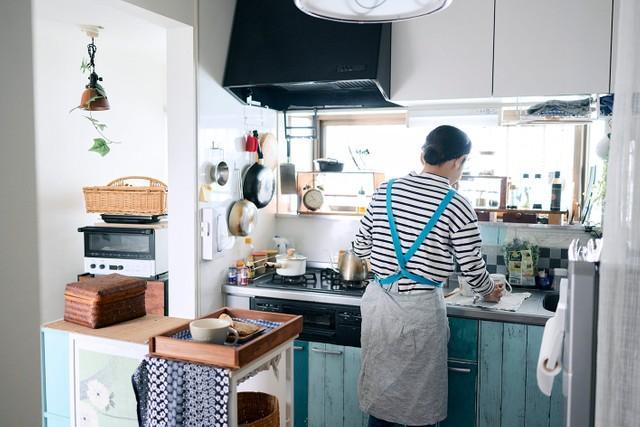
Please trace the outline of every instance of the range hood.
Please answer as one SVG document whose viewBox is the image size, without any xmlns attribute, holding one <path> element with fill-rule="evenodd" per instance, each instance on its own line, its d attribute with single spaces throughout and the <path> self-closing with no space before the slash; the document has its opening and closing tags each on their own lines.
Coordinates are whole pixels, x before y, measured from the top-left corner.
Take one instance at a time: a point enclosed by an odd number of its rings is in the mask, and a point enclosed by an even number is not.
<svg viewBox="0 0 640 427">
<path fill-rule="evenodd" d="M 297 8 L 292 0 L 237 0 L 223 86 L 239 100 L 245 104 L 248 98 L 261 104 L 277 110 L 319 108 L 398 107 L 388 100 L 390 80 L 391 24 L 354 24 L 333 22 L 308 16 Z"/>
</svg>

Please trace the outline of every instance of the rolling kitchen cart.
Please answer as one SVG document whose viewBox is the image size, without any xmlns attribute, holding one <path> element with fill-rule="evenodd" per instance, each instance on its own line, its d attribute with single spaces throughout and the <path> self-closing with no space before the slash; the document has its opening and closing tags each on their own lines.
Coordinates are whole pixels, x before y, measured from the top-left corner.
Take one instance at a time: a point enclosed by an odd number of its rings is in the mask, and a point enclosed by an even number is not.
<svg viewBox="0 0 640 427">
<path fill-rule="evenodd" d="M 227 308 L 225 307 L 202 318 L 216 318 L 225 313 L 235 318 L 273 322 L 279 325 L 269 329 L 256 338 L 236 346 L 226 346 L 181 339 L 180 334 L 189 330 L 189 322 L 151 338 L 149 342 L 149 353 L 153 356 L 210 365 L 229 369 L 229 401 L 228 405 L 229 427 L 238 426 L 238 401 L 237 396 L 239 384 L 265 370 L 274 370 L 276 381 L 265 392 L 277 396 L 279 406 L 280 426 L 293 426 L 293 342 L 302 330 L 302 316 Z"/>
</svg>

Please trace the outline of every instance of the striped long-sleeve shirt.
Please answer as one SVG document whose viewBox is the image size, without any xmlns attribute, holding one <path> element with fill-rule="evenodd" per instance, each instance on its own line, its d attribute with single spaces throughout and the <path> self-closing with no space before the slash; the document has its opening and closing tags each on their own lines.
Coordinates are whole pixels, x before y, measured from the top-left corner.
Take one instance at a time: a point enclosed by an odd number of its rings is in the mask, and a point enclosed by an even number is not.
<svg viewBox="0 0 640 427">
<path fill-rule="evenodd" d="M 474 290 L 483 295 L 489 294 L 494 287 L 481 254 L 481 239 L 477 223 L 477 215 L 468 201 L 461 194 L 456 194 L 430 233 L 406 266 L 408 271 L 441 283 L 455 271 L 454 257 L 460 267 L 462 274 Z M 403 253 L 407 252 L 427 223 L 450 188 L 448 178 L 424 172 L 420 174 L 412 173 L 394 181 L 392 189 L 392 209 Z M 362 258 L 370 258 L 372 271 L 382 278 L 397 272 L 398 268 L 386 210 L 386 189 L 387 183 L 383 183 L 376 191 L 362 221 L 354 243 L 355 253 Z M 430 286 L 417 284 L 408 279 L 402 278 L 398 283 L 399 291 L 430 288 Z"/>
</svg>

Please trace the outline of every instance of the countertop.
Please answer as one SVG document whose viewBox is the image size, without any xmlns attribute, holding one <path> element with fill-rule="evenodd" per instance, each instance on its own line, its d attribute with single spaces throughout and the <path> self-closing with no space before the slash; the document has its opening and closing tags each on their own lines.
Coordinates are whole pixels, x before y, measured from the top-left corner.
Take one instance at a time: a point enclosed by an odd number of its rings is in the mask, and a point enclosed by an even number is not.
<svg viewBox="0 0 640 427">
<path fill-rule="evenodd" d="M 66 321 L 60 320 L 45 324 L 41 327 L 67 332 L 80 334 L 141 344 L 146 344 L 151 337 L 184 324 L 189 321 L 185 319 L 169 317 L 157 315 L 146 315 L 146 316 L 97 329 L 93 329 Z"/>
<path fill-rule="evenodd" d="M 473 319 L 543 326 L 554 313 L 543 309 L 542 301 L 546 291 L 523 289 L 517 289 L 513 292 L 529 292 L 533 295 L 524 301 L 520 308 L 514 312 L 487 309 L 475 307 L 467 307 L 447 305 L 447 312 L 448 316 L 468 318 Z M 267 288 L 250 285 L 246 286 L 224 285 L 222 290 L 226 294 L 245 297 L 258 296 L 303 301 L 334 304 L 360 306 L 360 298 L 358 297 L 316 292 Z"/>
</svg>

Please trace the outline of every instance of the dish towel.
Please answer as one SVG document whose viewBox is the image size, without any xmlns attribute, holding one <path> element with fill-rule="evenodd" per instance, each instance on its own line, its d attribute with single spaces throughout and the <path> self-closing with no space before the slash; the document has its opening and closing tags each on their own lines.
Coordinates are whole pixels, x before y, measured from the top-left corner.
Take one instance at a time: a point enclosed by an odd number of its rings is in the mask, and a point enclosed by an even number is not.
<svg viewBox="0 0 640 427">
<path fill-rule="evenodd" d="M 480 297 L 474 304 L 474 296 L 464 296 L 459 294 L 446 299 L 447 305 L 467 306 L 514 312 L 518 310 L 524 301 L 532 295 L 528 292 L 519 292 L 517 293 L 512 293 L 502 297 L 498 303 L 488 302 L 483 301 Z"/>
<path fill-rule="evenodd" d="M 137 402 L 138 422 L 140 427 L 224 427 L 228 426 L 229 370 L 209 366 L 150 357 L 146 357 L 131 377 Z"/>
</svg>

